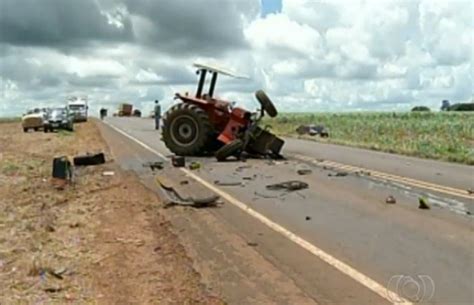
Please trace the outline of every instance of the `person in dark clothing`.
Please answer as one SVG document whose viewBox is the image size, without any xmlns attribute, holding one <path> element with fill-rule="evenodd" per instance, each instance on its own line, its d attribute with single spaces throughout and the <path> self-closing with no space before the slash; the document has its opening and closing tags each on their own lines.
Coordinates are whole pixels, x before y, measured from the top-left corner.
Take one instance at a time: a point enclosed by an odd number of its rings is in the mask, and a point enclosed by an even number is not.
<svg viewBox="0 0 474 305">
<path fill-rule="evenodd" d="M 161 113 L 161 107 L 158 100 L 155 100 L 154 114 L 155 124 L 155 129 L 158 130 L 159 130 L 160 125 Z"/>
<path fill-rule="evenodd" d="M 106 115 L 107 117 L 107 109 L 103 108 L 101 108 L 100 111 L 100 117 L 102 121 Z"/>
</svg>

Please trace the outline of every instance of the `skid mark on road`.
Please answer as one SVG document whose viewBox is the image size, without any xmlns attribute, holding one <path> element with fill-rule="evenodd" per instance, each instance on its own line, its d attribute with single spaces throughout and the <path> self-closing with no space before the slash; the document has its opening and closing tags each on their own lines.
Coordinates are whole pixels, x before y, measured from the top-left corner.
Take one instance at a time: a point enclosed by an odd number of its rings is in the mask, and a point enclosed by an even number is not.
<svg viewBox="0 0 474 305">
<path fill-rule="evenodd" d="M 366 173 L 372 178 L 398 183 L 432 191 L 469 199 L 474 199 L 474 195 L 467 192 L 469 191 L 450 187 L 427 182 L 411 178 L 394 175 L 360 167 L 348 165 L 327 160 L 319 161 L 314 158 L 302 155 L 294 155 L 295 158 L 301 161 L 308 162 L 320 167 L 329 167 L 333 169 L 337 169 L 353 173 Z"/>
<path fill-rule="evenodd" d="M 394 292 L 352 267 L 329 254 L 275 222 L 266 217 L 231 195 L 205 180 L 186 168 L 178 168 L 182 171 L 189 177 L 220 196 L 227 201 L 245 212 L 270 228 L 284 236 L 320 259 L 338 270 L 393 304 L 413 304 L 413 303 Z M 164 160 L 169 161 L 165 156 L 148 145 L 132 136 L 124 131 L 104 121 L 104 123 L 119 133 L 133 141 L 158 156 Z"/>
</svg>

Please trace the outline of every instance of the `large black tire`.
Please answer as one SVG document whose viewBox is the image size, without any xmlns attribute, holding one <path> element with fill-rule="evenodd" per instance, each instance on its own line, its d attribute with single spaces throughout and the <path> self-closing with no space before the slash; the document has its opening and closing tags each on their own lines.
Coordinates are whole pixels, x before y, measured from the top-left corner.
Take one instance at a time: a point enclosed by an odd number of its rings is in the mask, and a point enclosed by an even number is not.
<svg viewBox="0 0 474 305">
<path fill-rule="evenodd" d="M 211 145 L 216 136 L 213 127 L 210 122 L 208 114 L 201 108 L 195 105 L 187 103 L 180 103 L 173 106 L 165 113 L 163 118 L 162 137 L 165 144 L 170 151 L 177 155 L 188 156 L 202 155 L 211 150 Z"/>
<path fill-rule="evenodd" d="M 217 160 L 220 161 L 224 161 L 229 157 L 235 155 L 241 151 L 243 147 L 244 143 L 241 139 L 236 139 L 232 141 L 223 146 L 218 150 L 217 150 L 215 155 Z"/>
<path fill-rule="evenodd" d="M 258 90 L 255 94 L 257 99 L 261 105 L 263 109 L 270 117 L 276 117 L 278 113 L 274 105 L 270 99 L 263 90 Z"/>
</svg>

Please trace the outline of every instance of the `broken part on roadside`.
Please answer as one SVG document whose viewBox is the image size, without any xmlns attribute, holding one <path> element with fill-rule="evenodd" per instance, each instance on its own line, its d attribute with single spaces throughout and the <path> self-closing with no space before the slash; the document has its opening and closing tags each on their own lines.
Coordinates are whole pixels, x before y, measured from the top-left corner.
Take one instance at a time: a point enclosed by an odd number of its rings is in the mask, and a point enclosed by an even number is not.
<svg viewBox="0 0 474 305">
<path fill-rule="evenodd" d="M 266 188 L 270 190 L 284 190 L 289 192 L 291 191 L 295 191 L 299 190 L 306 189 L 308 188 L 308 184 L 304 182 L 296 180 L 291 180 L 289 181 L 267 185 Z"/>
<path fill-rule="evenodd" d="M 84 166 L 97 165 L 104 164 L 105 162 L 105 157 L 104 153 L 100 153 L 92 154 L 88 153 L 84 155 L 75 156 L 73 159 L 73 162 L 75 166 Z"/>
</svg>

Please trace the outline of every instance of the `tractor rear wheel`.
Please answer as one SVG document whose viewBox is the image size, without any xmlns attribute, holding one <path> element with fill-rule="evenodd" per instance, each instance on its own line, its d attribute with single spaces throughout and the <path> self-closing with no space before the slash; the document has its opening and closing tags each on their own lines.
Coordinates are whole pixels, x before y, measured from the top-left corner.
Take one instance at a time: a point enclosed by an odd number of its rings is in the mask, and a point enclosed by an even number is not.
<svg viewBox="0 0 474 305">
<path fill-rule="evenodd" d="M 232 141 L 223 146 L 218 150 L 217 150 L 215 155 L 217 160 L 220 161 L 224 161 L 229 157 L 235 155 L 241 151 L 244 145 L 243 141 L 240 139 L 236 139 Z"/>
<path fill-rule="evenodd" d="M 209 117 L 203 109 L 195 105 L 186 103 L 180 103 L 170 108 L 165 114 L 163 120 L 162 139 L 169 150 L 177 155 L 190 156 L 203 154 L 210 149 L 210 146 L 215 137 L 214 130 L 210 122 Z"/>
<path fill-rule="evenodd" d="M 255 94 L 257 99 L 261 105 L 263 109 L 270 117 L 276 117 L 278 113 L 274 105 L 270 99 L 263 90 L 258 90 Z"/>
</svg>

